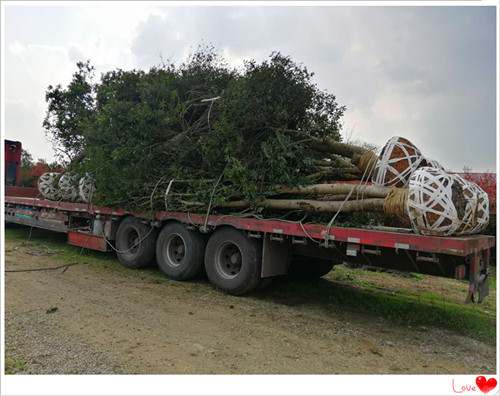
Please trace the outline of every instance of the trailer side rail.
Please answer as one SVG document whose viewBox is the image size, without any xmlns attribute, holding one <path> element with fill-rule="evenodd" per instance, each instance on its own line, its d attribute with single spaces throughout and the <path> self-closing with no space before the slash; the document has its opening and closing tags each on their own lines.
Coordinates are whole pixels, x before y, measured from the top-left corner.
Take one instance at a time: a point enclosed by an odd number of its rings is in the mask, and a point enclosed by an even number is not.
<svg viewBox="0 0 500 396">
<path fill-rule="evenodd" d="M 259 219 L 229 215 L 209 215 L 208 218 L 204 215 L 181 212 L 167 212 L 163 211 L 155 212 L 154 217 L 146 213 L 134 213 L 123 210 L 79 203 L 59 202 L 34 198 L 16 197 L 5 197 L 6 204 L 53 209 L 57 211 L 63 211 L 83 213 L 94 215 L 122 216 L 131 215 L 157 221 L 175 220 L 198 227 L 206 225 L 212 228 L 227 225 L 246 231 L 289 236 L 298 238 L 313 239 L 319 243 L 332 242 L 343 242 L 353 244 L 374 246 L 399 250 L 408 250 L 464 257 L 491 248 L 495 245 L 495 238 L 491 236 L 477 235 L 461 237 L 439 237 L 419 235 L 411 233 L 396 232 L 359 228 L 334 226 L 330 228 L 324 225 L 316 224 L 304 224 L 280 220 L 268 219 Z"/>
<path fill-rule="evenodd" d="M 6 196 L 5 201 L 5 221 L 66 233 L 70 244 L 100 251 L 116 250 L 113 243 L 123 218 L 133 218 L 149 227 L 161 229 L 173 221 L 197 232 L 216 234 L 220 230 L 229 226 L 234 230 L 244 231 L 248 238 L 260 239 L 262 250 L 262 267 L 260 276 L 263 278 L 286 274 L 291 256 L 309 257 L 354 265 L 367 265 L 469 280 L 469 290 L 466 301 L 473 302 L 477 293 L 479 302 L 488 294 L 488 264 L 490 260 L 490 250 L 495 244 L 495 237 L 480 235 L 461 237 L 438 237 L 418 235 L 399 229 L 375 229 L 334 226 L 330 227 L 319 224 L 307 224 L 276 219 L 263 219 L 233 215 L 206 215 L 172 211 L 142 212 L 136 213 L 117 208 L 111 208 L 79 203 L 59 202 L 34 198 Z"/>
</svg>

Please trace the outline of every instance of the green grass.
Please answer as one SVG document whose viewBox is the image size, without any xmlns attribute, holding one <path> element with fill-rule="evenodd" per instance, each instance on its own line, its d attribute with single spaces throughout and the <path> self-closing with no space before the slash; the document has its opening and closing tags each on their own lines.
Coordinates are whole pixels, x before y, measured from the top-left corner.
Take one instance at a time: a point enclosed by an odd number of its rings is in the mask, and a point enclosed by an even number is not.
<svg viewBox="0 0 500 396">
<path fill-rule="evenodd" d="M 137 270 L 131 270 L 124 267 L 119 264 L 115 254 L 112 251 L 107 253 L 85 249 L 73 246 L 67 244 L 67 235 L 65 234 L 42 230 L 33 228 L 30 235 L 30 228 L 15 225 L 5 229 L 5 240 L 16 241 L 22 247 L 29 247 L 29 250 L 33 250 L 50 256 L 53 255 L 69 264 L 77 263 L 104 270 L 117 272 L 131 276 L 137 276 Z M 156 282 L 165 282 L 166 278 L 157 269 L 152 267 L 139 270 L 142 277 L 146 276 Z"/>
<path fill-rule="evenodd" d="M 116 265 L 116 258 L 114 254 L 110 253 L 106 253 L 79 248 L 67 244 L 67 238 L 66 234 L 58 233 L 36 229 L 32 229 L 30 238 L 30 229 L 26 227 L 20 227 L 14 226 L 5 229 L 5 236 L 6 240 L 16 241 L 21 242 L 21 247 L 25 246 L 38 253 L 49 256 L 54 255 L 68 263 L 77 263 L 88 265 L 96 265 L 107 268 L 116 267 L 117 271 L 122 268 Z"/>
<path fill-rule="evenodd" d="M 495 345 L 496 323 L 496 279 L 494 271 L 490 279 L 490 294 L 482 304 L 464 304 L 468 283 L 449 279 L 433 277 L 420 274 L 409 274 L 405 277 L 385 272 L 375 272 L 338 266 L 327 277 L 312 281 L 293 281 L 285 277 L 275 279 L 268 289 L 256 291 L 250 298 L 264 299 L 285 305 L 311 305 L 328 313 L 333 311 L 337 314 L 350 313 L 360 313 L 383 319 L 393 323 L 417 327 L 433 326 L 448 329 L 456 333 Z M 77 262 L 108 271 L 114 271 L 158 283 L 162 283 L 167 281 L 157 269 L 149 268 L 140 271 L 140 275 L 134 270 L 127 269 L 119 265 L 114 254 L 89 251 L 66 245 L 66 235 L 33 229 L 30 242 L 27 239 L 30 228 L 16 227 L 6 229 L 6 239 L 19 242 L 30 248 L 55 255 L 69 263 Z"/>
<path fill-rule="evenodd" d="M 324 309 L 339 312 L 343 311 L 367 314 L 399 324 L 415 327 L 429 326 L 440 327 L 494 345 L 496 337 L 496 320 L 494 278 L 490 280 L 490 294 L 482 304 L 463 304 L 468 286 L 455 280 L 441 279 L 443 281 L 456 283 L 456 289 L 448 296 L 436 292 L 416 290 L 413 285 L 424 281 L 429 277 L 421 274 L 417 279 L 403 278 L 403 287 L 395 287 L 390 284 L 399 275 L 372 272 L 339 266 L 325 278 L 311 281 L 299 281 L 281 280 L 275 283 L 274 294 L 277 290 L 281 298 L 286 299 L 288 304 L 294 305 L 313 301 Z M 440 282 L 441 278 L 434 278 L 433 282 Z"/>
<path fill-rule="evenodd" d="M 6 375 L 15 374 L 21 372 L 25 370 L 25 363 L 24 361 L 20 359 L 7 356 L 5 358 L 5 373 Z"/>
<path fill-rule="evenodd" d="M 496 278 L 496 272 L 494 267 L 493 270 L 490 272 L 493 272 L 493 277 L 491 273 L 490 275 L 489 278 L 489 287 L 492 289 L 496 290 L 496 283 L 497 285 Z"/>
</svg>

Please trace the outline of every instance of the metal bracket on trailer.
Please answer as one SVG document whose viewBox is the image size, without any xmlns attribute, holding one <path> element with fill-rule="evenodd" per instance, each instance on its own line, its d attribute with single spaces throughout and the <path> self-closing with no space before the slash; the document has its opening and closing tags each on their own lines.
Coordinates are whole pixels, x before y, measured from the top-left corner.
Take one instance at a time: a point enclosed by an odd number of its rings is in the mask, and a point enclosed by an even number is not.
<svg viewBox="0 0 500 396">
<path fill-rule="evenodd" d="M 273 276 L 286 274 L 288 270 L 290 251 L 290 242 L 286 238 L 281 241 L 277 241 L 271 234 L 265 234 L 264 237 L 262 255 L 262 260 L 261 277 L 264 278 Z"/>
<path fill-rule="evenodd" d="M 373 248 L 375 249 L 368 248 L 364 246 L 361 246 L 361 254 L 367 254 L 371 255 L 380 256 L 382 255 L 382 252 L 380 248 Z"/>
<path fill-rule="evenodd" d="M 307 241 L 306 238 L 296 237 L 292 236 L 291 243 L 295 245 L 307 245 Z"/>
<path fill-rule="evenodd" d="M 359 252 L 361 248 L 359 244 L 355 243 L 348 243 L 346 247 L 346 256 L 357 257 Z"/>
<path fill-rule="evenodd" d="M 489 249 L 482 250 L 484 251 L 474 253 L 470 256 L 469 273 L 469 288 L 465 303 L 475 303 L 473 302 L 481 303 L 485 297 L 489 295 L 488 275 L 488 266 L 490 258 L 490 253 Z M 477 295 L 477 302 L 476 299 L 476 293 Z"/>
</svg>

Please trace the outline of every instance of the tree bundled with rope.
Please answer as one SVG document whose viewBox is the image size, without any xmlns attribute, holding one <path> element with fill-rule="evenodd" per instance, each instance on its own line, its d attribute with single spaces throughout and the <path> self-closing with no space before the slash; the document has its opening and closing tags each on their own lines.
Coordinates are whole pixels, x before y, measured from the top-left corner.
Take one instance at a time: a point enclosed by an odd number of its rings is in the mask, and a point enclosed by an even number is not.
<svg viewBox="0 0 500 396">
<path fill-rule="evenodd" d="M 56 195 L 107 206 L 118 206 L 134 210 L 183 210 L 204 212 L 261 211 L 267 213 L 298 212 L 320 217 L 328 213 L 335 220 L 340 213 L 366 211 L 397 215 L 420 232 L 450 233 L 420 214 L 423 205 L 409 205 L 409 198 L 426 200 L 424 195 L 408 193 L 411 176 L 426 166 L 444 172 L 439 164 L 424 157 L 412 143 L 401 137 L 393 137 L 377 155 L 374 150 L 340 142 L 341 119 L 346 108 L 338 104 L 334 95 L 319 89 L 307 68 L 276 52 L 263 62 L 247 61 L 241 71 L 231 68 L 210 48 L 201 48 L 179 66 L 170 64 L 144 71 L 119 69 L 103 74 L 98 82 L 94 82 L 94 68 L 88 63 L 77 63 L 78 69 L 68 87 L 49 87 L 46 95 L 48 110 L 44 125 L 58 152 L 65 157 L 71 177 L 48 176 L 41 180 L 40 190 L 52 191 Z M 476 223 L 452 230 L 478 230 L 482 228 Z M 333 183 L 358 178 L 360 185 Z M 361 186 L 371 180 L 375 186 Z M 72 194 L 71 183 L 79 193 Z"/>
<path fill-rule="evenodd" d="M 215 182 L 222 176 L 213 198 L 217 203 L 235 196 L 251 200 L 264 195 L 278 185 L 296 185 L 309 182 L 308 176 L 319 169 L 323 155 L 306 144 L 300 131 L 314 138 L 340 140 L 340 121 L 345 108 L 337 103 L 334 95 L 321 91 L 312 81 L 313 74 L 287 57 L 275 52 L 263 63 L 246 62 L 243 71 L 233 70 L 210 49 L 201 49 L 179 66 L 167 65 L 145 72 L 116 70 L 104 74 L 98 83 L 92 82 L 93 70 L 89 63 L 78 64 L 78 69 L 68 87 L 49 87 L 46 95 L 49 108 L 44 125 L 60 153 L 64 154 L 72 172 L 93 174 L 96 186 L 94 202 L 107 205 L 118 205 L 136 209 L 150 205 L 150 195 L 156 184 L 158 194 L 174 178 L 175 184 L 170 198 L 179 205 L 189 205 L 201 201 L 206 203 Z M 154 196 L 155 208 L 163 202 Z"/>
</svg>

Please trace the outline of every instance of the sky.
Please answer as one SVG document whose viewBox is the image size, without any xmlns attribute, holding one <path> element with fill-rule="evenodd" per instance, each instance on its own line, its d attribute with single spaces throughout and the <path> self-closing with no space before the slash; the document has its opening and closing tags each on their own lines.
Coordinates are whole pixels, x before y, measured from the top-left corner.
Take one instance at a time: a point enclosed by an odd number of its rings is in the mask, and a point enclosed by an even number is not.
<svg viewBox="0 0 500 396">
<path fill-rule="evenodd" d="M 46 111 L 45 92 L 48 85 L 67 84 L 76 69 L 76 61 L 89 59 L 99 74 L 114 69 L 147 69 L 164 61 L 181 62 L 201 44 L 214 45 L 232 66 L 242 67 L 244 59 L 264 60 L 275 50 L 289 56 L 315 73 L 314 79 L 320 88 L 335 94 L 339 103 L 347 107 L 343 122 L 343 136 L 345 141 L 361 141 L 381 146 L 392 136 L 406 136 L 428 157 L 436 159 L 448 169 L 461 171 L 464 166 L 480 171 L 496 170 L 496 16 L 494 7 L 339 7 L 244 6 L 222 7 L 171 5 L 160 3 L 129 3 L 115 4 L 63 4 L 55 6 L 6 5 L 3 48 L 5 59 L 5 138 L 21 141 L 34 158 L 54 159 L 54 151 L 42 127 Z"/>
</svg>

